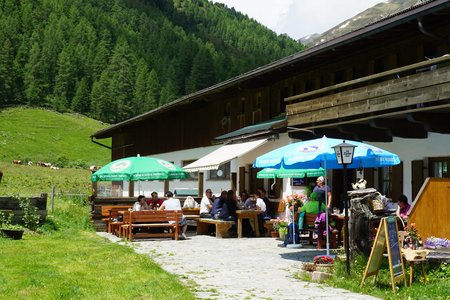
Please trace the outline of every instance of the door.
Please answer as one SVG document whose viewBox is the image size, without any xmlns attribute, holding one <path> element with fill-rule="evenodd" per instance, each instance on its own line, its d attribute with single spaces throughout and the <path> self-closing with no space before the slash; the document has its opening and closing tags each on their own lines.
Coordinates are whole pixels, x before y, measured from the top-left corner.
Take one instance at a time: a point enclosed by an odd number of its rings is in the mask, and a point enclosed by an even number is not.
<svg viewBox="0 0 450 300">
<path fill-rule="evenodd" d="M 419 191 L 422 186 L 424 181 L 423 166 L 423 160 L 415 160 L 411 162 L 412 178 L 411 184 L 412 192 L 412 201 L 414 201 Z"/>
</svg>

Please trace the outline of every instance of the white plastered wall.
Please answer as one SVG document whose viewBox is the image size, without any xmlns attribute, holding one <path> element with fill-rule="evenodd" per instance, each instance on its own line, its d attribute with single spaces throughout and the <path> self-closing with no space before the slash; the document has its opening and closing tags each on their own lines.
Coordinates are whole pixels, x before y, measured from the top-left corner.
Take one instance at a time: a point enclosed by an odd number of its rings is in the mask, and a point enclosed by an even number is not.
<svg viewBox="0 0 450 300">
<path fill-rule="evenodd" d="M 411 202 L 411 183 L 412 179 L 411 164 L 412 160 L 422 160 L 429 157 L 441 157 L 450 156 L 450 135 L 445 134 L 429 133 L 427 139 L 414 139 L 394 138 L 392 143 L 369 143 L 371 144 L 394 153 L 398 155 L 403 163 L 403 192 Z"/>
</svg>

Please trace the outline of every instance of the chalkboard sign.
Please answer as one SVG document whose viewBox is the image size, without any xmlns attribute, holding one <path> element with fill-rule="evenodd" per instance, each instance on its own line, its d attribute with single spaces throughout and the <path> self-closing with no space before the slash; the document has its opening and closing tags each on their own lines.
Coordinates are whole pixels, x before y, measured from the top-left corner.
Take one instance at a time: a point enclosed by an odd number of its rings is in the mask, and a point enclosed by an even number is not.
<svg viewBox="0 0 450 300">
<path fill-rule="evenodd" d="M 392 288 L 395 293 L 396 291 L 394 282 L 403 280 L 406 287 L 406 278 L 404 272 L 403 261 L 400 253 L 400 249 L 398 241 L 398 230 L 395 217 L 390 217 L 388 218 L 383 218 L 380 223 L 370 256 L 362 279 L 361 286 L 362 287 L 366 278 L 370 276 L 378 274 L 379 269 L 383 255 L 387 247 L 387 254 L 389 261 Z"/>
<path fill-rule="evenodd" d="M 403 274 L 403 268 L 398 238 L 398 233 L 396 221 L 395 217 L 388 217 L 387 222 L 388 242 L 388 246 L 389 250 L 388 252 L 391 260 L 394 277 L 397 277 Z"/>
</svg>

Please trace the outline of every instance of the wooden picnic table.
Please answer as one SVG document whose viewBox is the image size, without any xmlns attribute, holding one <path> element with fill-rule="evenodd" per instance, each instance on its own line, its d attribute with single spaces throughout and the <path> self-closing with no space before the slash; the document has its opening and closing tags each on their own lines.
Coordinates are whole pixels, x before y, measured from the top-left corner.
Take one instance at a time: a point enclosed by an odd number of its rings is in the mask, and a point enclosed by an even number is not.
<svg viewBox="0 0 450 300">
<path fill-rule="evenodd" d="M 264 212 L 261 210 L 257 210 L 251 209 L 249 210 L 238 210 L 236 211 L 238 224 L 237 225 L 238 238 L 242 238 L 242 220 L 245 219 L 249 219 L 251 222 L 253 219 L 254 228 L 256 236 L 259 237 L 260 235 L 259 226 L 258 215 Z"/>
</svg>

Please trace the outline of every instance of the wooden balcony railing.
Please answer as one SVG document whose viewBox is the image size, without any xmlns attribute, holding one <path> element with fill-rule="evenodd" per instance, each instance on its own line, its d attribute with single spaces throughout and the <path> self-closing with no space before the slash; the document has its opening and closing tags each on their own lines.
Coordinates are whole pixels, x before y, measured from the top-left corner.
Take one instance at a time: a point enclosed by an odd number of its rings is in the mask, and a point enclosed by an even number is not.
<svg viewBox="0 0 450 300">
<path fill-rule="evenodd" d="M 413 106 L 425 106 L 430 103 L 450 98 L 450 68 L 449 64 L 450 54 L 442 57 L 410 65 L 361 78 L 286 98 L 286 102 L 293 103 L 287 105 L 286 110 L 289 125 L 302 125 L 322 123 L 336 119 L 351 118 L 361 115 L 380 113 L 384 111 L 401 110 Z M 404 74 L 417 73 L 410 75 Z"/>
</svg>

